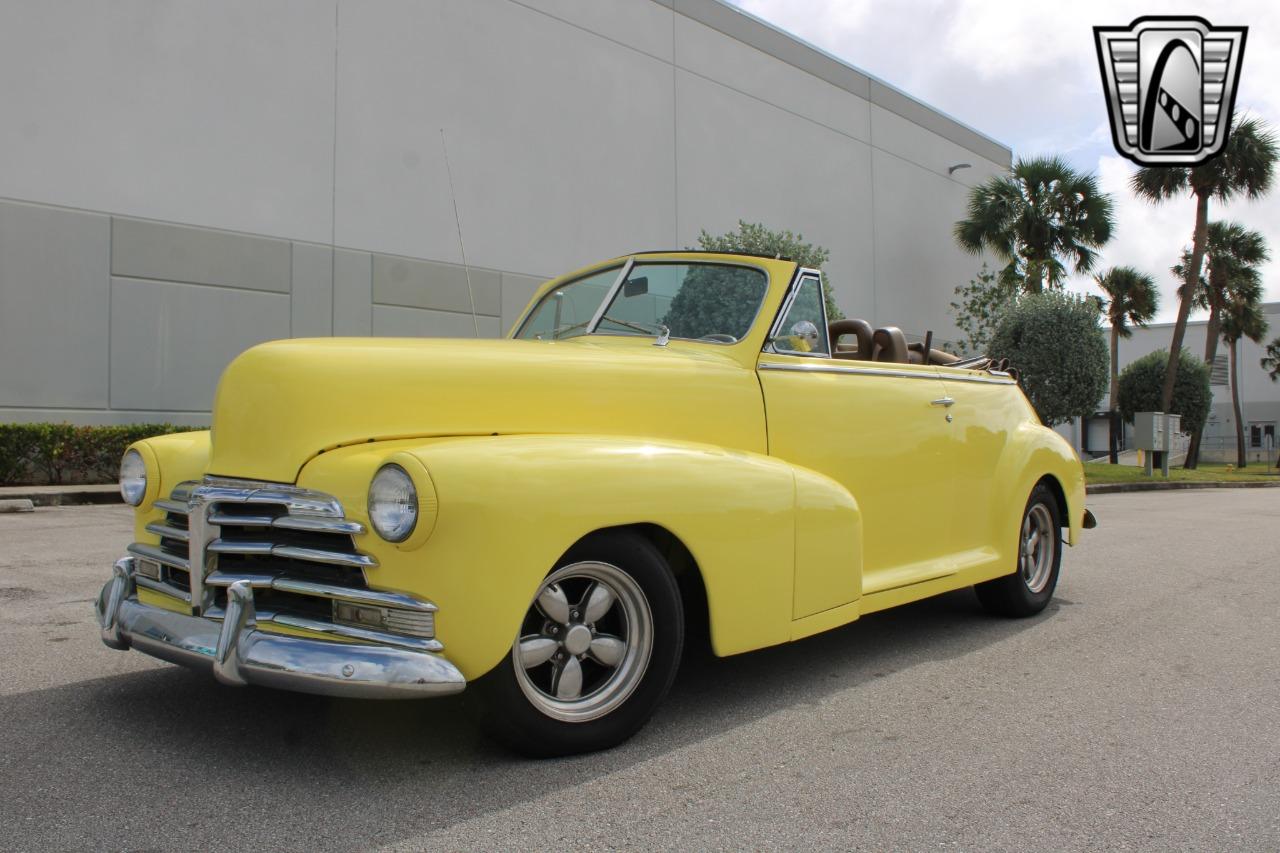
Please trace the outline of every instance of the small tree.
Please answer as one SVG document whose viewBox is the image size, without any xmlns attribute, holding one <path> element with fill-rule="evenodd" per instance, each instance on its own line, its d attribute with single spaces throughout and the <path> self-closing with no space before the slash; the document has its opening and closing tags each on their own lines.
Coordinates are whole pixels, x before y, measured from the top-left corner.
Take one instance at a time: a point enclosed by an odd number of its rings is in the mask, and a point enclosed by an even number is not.
<svg viewBox="0 0 1280 853">
<path fill-rule="evenodd" d="M 699 248 L 706 251 L 721 252 L 740 252 L 775 257 L 790 258 L 802 266 L 821 270 L 829 258 L 829 251 L 823 247 L 804 241 L 803 236 L 786 230 L 774 231 L 761 224 L 739 220 L 737 230 L 726 234 L 715 236 L 702 229 L 698 239 Z M 830 321 L 846 317 L 836 304 L 826 273 L 822 271 L 823 287 L 827 316 Z"/>
<path fill-rule="evenodd" d="M 1018 286 L 1002 281 L 984 262 L 981 269 L 969 283 L 955 288 L 956 301 L 950 304 L 957 327 L 963 335 L 960 347 L 965 355 L 977 355 L 985 353 L 988 345 L 1000 321 L 1009 308 L 1016 303 L 1018 296 Z"/>
<path fill-rule="evenodd" d="M 1270 378 L 1273 382 L 1280 381 L 1280 337 L 1276 337 L 1267 345 L 1265 355 L 1260 361 L 1260 366 L 1267 371 Z M 1276 466 L 1280 468 L 1280 454 L 1277 455 Z"/>
<path fill-rule="evenodd" d="M 1260 366 L 1268 372 L 1270 378 L 1273 382 L 1280 381 L 1280 336 L 1270 342 L 1266 348 L 1266 353 L 1260 361 Z"/>
<path fill-rule="evenodd" d="M 1020 371 L 1023 388 L 1042 420 L 1051 426 L 1094 413 L 1106 390 L 1108 378 L 1108 349 L 1096 300 L 1081 298 L 1057 292 L 1023 296 L 1004 316 L 990 342 L 989 351 L 996 358 L 1006 358 Z"/>
<path fill-rule="evenodd" d="M 1121 372 L 1119 386 L 1119 408 L 1124 419 L 1132 424 L 1136 412 L 1161 411 L 1163 385 L 1169 358 L 1167 350 L 1157 350 L 1132 362 Z M 1208 415 L 1212 397 L 1210 387 L 1210 368 L 1202 361 L 1183 349 L 1180 353 L 1177 375 L 1170 412 L 1182 416 L 1181 427 L 1184 432 L 1190 432 L 1203 427 Z"/>
</svg>

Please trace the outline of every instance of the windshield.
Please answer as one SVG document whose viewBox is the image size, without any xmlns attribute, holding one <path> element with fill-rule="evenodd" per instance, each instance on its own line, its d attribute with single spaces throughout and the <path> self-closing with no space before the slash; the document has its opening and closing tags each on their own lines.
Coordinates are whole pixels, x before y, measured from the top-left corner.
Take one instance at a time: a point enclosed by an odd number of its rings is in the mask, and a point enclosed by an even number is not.
<svg viewBox="0 0 1280 853">
<path fill-rule="evenodd" d="M 671 337 L 734 344 L 749 332 L 768 288 L 765 272 L 754 267 L 708 263 L 639 262 L 634 264 L 593 330 L 590 323 L 615 284 L 622 268 L 614 267 L 566 284 L 545 295 L 516 336 L 527 339 L 560 339 L 586 334 L 657 336 L 668 333 Z"/>
</svg>

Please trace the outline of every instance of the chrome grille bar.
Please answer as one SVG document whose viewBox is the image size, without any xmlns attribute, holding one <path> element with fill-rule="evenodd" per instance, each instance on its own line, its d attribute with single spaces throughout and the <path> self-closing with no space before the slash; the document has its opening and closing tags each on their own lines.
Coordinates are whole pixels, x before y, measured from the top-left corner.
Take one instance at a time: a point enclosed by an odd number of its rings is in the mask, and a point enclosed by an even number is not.
<svg viewBox="0 0 1280 853">
<path fill-rule="evenodd" d="M 370 556 L 356 553 L 346 553 L 319 549 L 285 545 L 277 545 L 272 548 L 271 555 L 312 562 L 363 569 L 377 566 L 377 560 Z"/>
<path fill-rule="evenodd" d="M 138 542 L 128 548 L 134 555 L 186 572 L 190 593 L 162 579 L 145 579 L 139 585 L 190 604 L 192 614 L 222 619 L 224 590 L 241 581 L 263 592 L 267 612 L 259 611 L 258 620 L 327 634 L 337 639 L 382 643 L 423 651 L 440 651 L 444 646 L 434 639 L 436 605 L 405 594 L 368 590 L 363 584 L 363 571 L 378 565 L 376 559 L 355 549 L 352 537 L 365 533 L 365 524 L 345 518 L 340 503 L 332 496 L 288 485 L 206 477 L 203 482 L 184 482 L 175 487 L 170 496 L 153 504 L 168 517 L 148 523 L 145 530 L 163 540 L 165 548 Z M 351 617 L 339 618 L 338 610 L 351 606 L 378 609 L 382 624 L 361 625 Z M 174 544 L 186 544 L 186 555 L 172 553 Z"/>
<path fill-rule="evenodd" d="M 277 578 L 271 586 L 278 590 L 369 605 L 391 607 L 413 611 L 434 613 L 438 608 L 433 603 L 401 594 L 381 592 L 370 590 L 360 590 L 284 578 Z"/>
<path fill-rule="evenodd" d="M 132 543 L 127 547 L 128 553 L 185 571 L 190 571 L 190 563 L 188 559 L 165 551 L 158 547 L 142 543 Z"/>
<path fill-rule="evenodd" d="M 155 522 L 147 524 L 145 529 L 163 538 L 168 538 L 186 542 L 189 540 L 189 530 L 174 527 L 167 524 Z"/>
</svg>

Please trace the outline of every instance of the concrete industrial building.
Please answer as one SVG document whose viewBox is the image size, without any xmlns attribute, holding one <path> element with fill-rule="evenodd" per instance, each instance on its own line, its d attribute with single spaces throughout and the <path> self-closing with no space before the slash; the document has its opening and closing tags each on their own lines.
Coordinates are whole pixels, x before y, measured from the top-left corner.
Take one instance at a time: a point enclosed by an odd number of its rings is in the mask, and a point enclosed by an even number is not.
<svg viewBox="0 0 1280 853">
<path fill-rule="evenodd" d="M 1261 306 L 1269 329 L 1262 345 L 1245 339 L 1238 344 L 1238 371 L 1242 420 L 1249 462 L 1275 462 L 1280 443 L 1280 382 L 1273 381 L 1261 365 L 1266 343 L 1280 333 L 1280 302 L 1270 302 Z M 1212 403 L 1202 442 L 1202 460 L 1209 462 L 1237 462 L 1236 432 L 1228 369 L 1227 345 L 1220 341 L 1211 375 Z M 1131 338 L 1120 340 L 1120 369 L 1155 350 L 1168 350 L 1172 335 L 1173 323 L 1159 323 L 1135 328 Z M 1107 451 L 1108 433 L 1105 419 L 1092 419 L 1085 425 L 1078 424 L 1063 433 L 1079 440 L 1081 449 L 1087 456 L 1099 456 Z M 1206 341 L 1206 321 L 1202 318 L 1188 322 L 1183 347 L 1197 358 L 1203 358 Z M 1132 446 L 1130 427 L 1125 427 L 1125 446 Z M 1105 411 L 1110 406 L 1108 393 L 1101 405 Z"/>
<path fill-rule="evenodd" d="M 474 335 L 440 132 L 446 134 L 482 336 L 503 333 L 541 280 L 595 260 L 634 250 L 693 246 L 701 229 L 726 232 L 741 218 L 795 231 L 832 250 L 828 270 L 845 313 L 946 339 L 954 332 L 946 309 L 952 293 L 979 265 L 951 239 L 970 187 L 1009 166 L 1009 149 L 870 76 L 717 0 L 444 0 L 175 3 L 29 0 L 4 4 L 0 20 L 0 196 L 0 421 L 205 423 L 218 375 L 236 353 L 262 340 L 296 335 Z"/>
</svg>

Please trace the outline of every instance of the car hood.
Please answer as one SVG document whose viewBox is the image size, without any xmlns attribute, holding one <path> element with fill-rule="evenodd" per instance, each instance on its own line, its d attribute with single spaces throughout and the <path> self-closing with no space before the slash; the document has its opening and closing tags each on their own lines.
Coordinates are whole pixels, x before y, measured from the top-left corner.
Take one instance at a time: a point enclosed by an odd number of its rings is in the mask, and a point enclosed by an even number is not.
<svg viewBox="0 0 1280 853">
<path fill-rule="evenodd" d="M 666 348 L 639 341 L 577 339 L 557 341 L 415 339 L 299 339 L 267 343 L 248 350 L 230 363 L 219 384 L 213 413 L 211 475 L 293 483 L 307 461 L 322 452 L 345 445 L 395 438 L 534 433 L 593 433 L 703 442 L 758 452 L 767 450 L 760 388 L 753 372 L 709 346 L 674 343 Z"/>
</svg>

